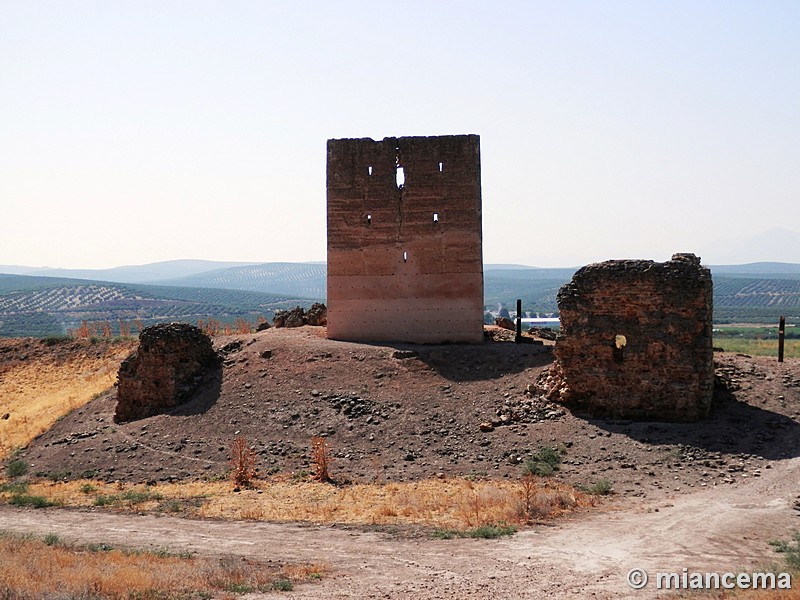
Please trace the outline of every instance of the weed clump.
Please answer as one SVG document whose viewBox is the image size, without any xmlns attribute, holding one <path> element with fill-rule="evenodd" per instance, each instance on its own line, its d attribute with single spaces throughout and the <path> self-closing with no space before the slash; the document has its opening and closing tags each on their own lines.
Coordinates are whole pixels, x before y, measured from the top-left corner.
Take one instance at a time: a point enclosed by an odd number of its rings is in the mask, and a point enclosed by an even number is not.
<svg viewBox="0 0 800 600">
<path fill-rule="evenodd" d="M 240 436 L 233 439 L 230 450 L 231 474 L 233 482 L 236 487 L 247 487 L 251 486 L 257 472 L 257 458 L 256 454 L 249 446 L 246 438 Z"/>
<path fill-rule="evenodd" d="M 44 508 L 58 505 L 58 503 L 49 500 L 43 496 L 24 494 L 18 494 L 13 496 L 9 499 L 9 503 L 13 505 L 23 507 Z"/>
<path fill-rule="evenodd" d="M 17 459 L 9 462 L 6 466 L 6 473 L 9 478 L 13 478 L 20 477 L 26 474 L 29 468 L 26 461 Z"/>
<path fill-rule="evenodd" d="M 332 482 L 329 472 L 329 467 L 332 461 L 330 454 L 330 447 L 325 438 L 317 436 L 312 438 L 312 460 L 315 468 L 314 479 L 320 482 L 328 483 Z"/>
<path fill-rule="evenodd" d="M 769 542 L 770 545 L 773 546 L 776 552 L 783 554 L 786 561 L 789 567 L 795 570 L 800 570 L 800 531 L 795 531 L 789 541 L 778 540 Z"/>
<path fill-rule="evenodd" d="M 550 447 L 543 447 L 536 454 L 524 463 L 524 473 L 542 477 L 548 476 L 558 469 L 561 459 L 561 454 L 558 449 Z"/>
<path fill-rule="evenodd" d="M 461 531 L 450 529 L 438 529 L 433 532 L 432 536 L 437 539 L 469 538 L 484 539 L 495 539 L 500 537 L 512 535 L 518 531 L 515 526 L 502 523 L 498 524 L 492 524 L 482 525 L 478 527 Z"/>
<path fill-rule="evenodd" d="M 590 495 L 601 496 L 608 495 L 613 492 L 613 483 L 610 479 L 604 478 L 589 486 L 583 485 L 576 485 L 576 488 L 581 491 Z"/>
</svg>

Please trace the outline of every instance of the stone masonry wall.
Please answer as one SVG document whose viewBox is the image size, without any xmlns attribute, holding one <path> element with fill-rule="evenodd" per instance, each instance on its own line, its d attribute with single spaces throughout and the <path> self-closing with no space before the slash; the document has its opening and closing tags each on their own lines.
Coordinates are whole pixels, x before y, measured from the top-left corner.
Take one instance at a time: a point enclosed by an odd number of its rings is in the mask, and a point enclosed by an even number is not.
<svg viewBox="0 0 800 600">
<path fill-rule="evenodd" d="M 481 194 L 479 138 L 475 135 L 386 138 L 380 142 L 369 139 L 336 139 L 327 141 L 328 294 L 327 335 L 334 339 L 430 343 L 451 342 L 481 343 L 483 336 L 483 283 Z M 398 180 L 398 171 L 404 175 L 404 182 Z"/>
<path fill-rule="evenodd" d="M 614 260 L 585 266 L 576 273 L 571 282 L 562 287 L 558 295 L 561 329 L 555 348 L 555 362 L 543 384 L 547 396 L 599 416 L 645 420 L 693 421 L 708 415 L 713 393 L 712 304 L 712 283 L 710 271 L 700 265 L 700 259 L 691 254 L 676 254 L 666 263 L 640 260 Z"/>
<path fill-rule="evenodd" d="M 191 399 L 192 394 L 220 365 L 219 357 L 214 350 L 210 338 L 198 328 L 187 323 L 157 324 L 141 331 L 137 350 L 121 364 L 118 375 L 117 403 L 115 421 L 122 422 L 148 417 L 165 411 Z"/>
</svg>

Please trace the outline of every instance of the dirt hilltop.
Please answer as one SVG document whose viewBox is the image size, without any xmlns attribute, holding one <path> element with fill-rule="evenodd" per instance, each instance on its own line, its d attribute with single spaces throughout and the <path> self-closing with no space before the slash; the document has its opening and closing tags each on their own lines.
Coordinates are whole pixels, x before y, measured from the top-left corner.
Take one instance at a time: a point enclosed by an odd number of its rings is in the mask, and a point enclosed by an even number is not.
<svg viewBox="0 0 800 600">
<path fill-rule="evenodd" d="M 735 485 L 764 473 L 774 462 L 800 455 L 800 360 L 777 364 L 774 358 L 718 354 L 717 374 L 727 385 L 718 391 L 710 419 L 691 424 L 677 424 L 590 419 L 530 395 L 526 389 L 552 360 L 551 346 L 492 341 L 481 345 L 446 345 L 438 346 L 361 344 L 326 340 L 323 328 L 306 326 L 215 339 L 225 358 L 221 374 L 192 401 L 164 414 L 120 424 L 113 423 L 116 393 L 113 389 L 63 418 L 20 453 L 33 472 L 57 478 L 97 477 L 105 480 L 136 482 L 224 477 L 228 469 L 228 450 L 235 436 L 245 436 L 259 456 L 259 473 L 289 472 L 300 474 L 309 469 L 311 436 L 327 436 L 335 459 L 330 472 L 339 481 L 391 481 L 452 475 L 505 477 L 521 475 L 521 463 L 545 445 L 563 449 L 563 461 L 556 477 L 578 485 L 609 478 L 620 496 L 653 496 L 721 485 Z"/>
</svg>

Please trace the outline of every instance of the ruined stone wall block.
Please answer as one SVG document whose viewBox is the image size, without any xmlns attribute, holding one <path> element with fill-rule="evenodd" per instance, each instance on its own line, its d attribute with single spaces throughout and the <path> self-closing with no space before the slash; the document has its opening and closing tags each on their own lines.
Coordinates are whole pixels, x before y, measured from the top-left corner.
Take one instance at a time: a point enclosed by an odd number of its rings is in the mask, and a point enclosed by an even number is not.
<svg viewBox="0 0 800 600">
<path fill-rule="evenodd" d="M 712 283 L 710 271 L 693 254 L 677 254 L 665 263 L 640 260 L 613 260 L 586 266 L 576 272 L 571 282 L 562 287 L 557 296 L 562 328 L 555 347 L 555 363 L 544 387 L 549 396 L 598 416 L 651 420 L 692 421 L 708 415 L 713 393 L 712 307 Z"/>
<path fill-rule="evenodd" d="M 190 399 L 195 391 L 219 366 L 219 357 L 214 350 L 210 338 L 198 328 L 185 323 L 157 324 L 140 332 L 138 348 L 121 364 L 118 374 L 117 404 L 114 421 L 121 422 L 144 418 L 163 412 Z"/>
<path fill-rule="evenodd" d="M 481 195 L 479 137 L 475 135 L 386 138 L 380 142 L 369 139 L 329 139 L 327 149 L 328 301 L 327 321 L 328 337 L 335 339 L 439 343 L 445 341 L 479 343 L 483 341 L 483 283 Z M 398 170 L 405 176 L 402 185 L 398 186 Z"/>
</svg>

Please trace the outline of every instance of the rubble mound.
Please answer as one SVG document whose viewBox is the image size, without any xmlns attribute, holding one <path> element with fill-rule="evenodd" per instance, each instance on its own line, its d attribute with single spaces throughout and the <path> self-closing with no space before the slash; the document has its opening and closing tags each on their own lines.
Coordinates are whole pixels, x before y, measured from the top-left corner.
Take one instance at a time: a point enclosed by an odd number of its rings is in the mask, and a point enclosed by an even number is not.
<svg viewBox="0 0 800 600">
<path fill-rule="evenodd" d="M 300 306 L 290 310 L 276 310 L 273 320 L 273 326 L 277 328 L 286 327 L 301 327 L 305 325 L 320 326 L 325 326 L 327 323 L 327 309 L 324 303 L 316 303 L 311 306 L 307 312 Z"/>
<path fill-rule="evenodd" d="M 209 336 L 196 327 L 185 323 L 157 324 L 143 329 L 139 337 L 139 347 L 119 367 L 117 401 L 114 421 L 125 422 L 148 417 L 165 411 L 189 400 L 197 389 L 220 365 L 220 358 L 214 350 Z"/>
</svg>

